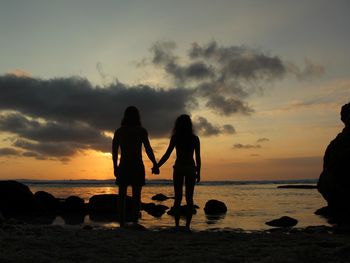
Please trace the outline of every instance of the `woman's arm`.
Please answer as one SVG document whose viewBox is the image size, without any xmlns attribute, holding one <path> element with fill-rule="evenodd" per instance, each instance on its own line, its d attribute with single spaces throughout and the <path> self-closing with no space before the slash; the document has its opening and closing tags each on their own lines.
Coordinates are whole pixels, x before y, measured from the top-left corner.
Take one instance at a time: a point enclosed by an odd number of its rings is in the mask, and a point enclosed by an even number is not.
<svg viewBox="0 0 350 263">
<path fill-rule="evenodd" d="M 152 147 L 151 146 L 148 138 L 148 134 L 146 130 L 144 137 L 143 142 L 145 149 L 147 155 L 150 160 L 152 161 L 153 165 L 153 166 L 157 166 L 157 164 Z"/>
<path fill-rule="evenodd" d="M 112 142 L 112 158 L 113 160 L 114 174 L 116 178 L 118 175 L 118 158 L 119 142 L 116 133 L 115 131 L 115 133 Z"/>
<path fill-rule="evenodd" d="M 175 147 L 175 141 L 173 136 L 170 141 L 169 145 L 165 153 L 162 157 L 158 163 L 158 167 L 160 167 L 167 161 L 170 156 L 172 152 Z"/>
<path fill-rule="evenodd" d="M 200 142 L 199 137 L 196 137 L 195 150 L 196 167 L 196 176 L 197 182 L 200 182 L 201 176 L 200 178 L 201 164 L 200 147 Z"/>
</svg>

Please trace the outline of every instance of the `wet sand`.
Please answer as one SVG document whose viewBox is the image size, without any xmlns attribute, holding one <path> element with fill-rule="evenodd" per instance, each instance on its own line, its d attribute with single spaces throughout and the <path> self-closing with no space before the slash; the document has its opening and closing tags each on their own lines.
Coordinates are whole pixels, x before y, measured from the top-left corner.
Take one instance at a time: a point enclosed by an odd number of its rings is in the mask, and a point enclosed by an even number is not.
<svg viewBox="0 0 350 263">
<path fill-rule="evenodd" d="M 194 232 L 176 231 L 172 228 L 157 230 L 143 230 L 135 227 L 108 229 L 94 229 L 90 227 L 72 227 L 33 225 L 14 223 L 7 223 L 0 228 L 0 262 L 350 262 L 350 234 L 333 233 L 334 229 L 325 226 L 300 229 L 245 232 L 236 229 L 223 229 L 215 231 L 206 231 Z"/>
</svg>

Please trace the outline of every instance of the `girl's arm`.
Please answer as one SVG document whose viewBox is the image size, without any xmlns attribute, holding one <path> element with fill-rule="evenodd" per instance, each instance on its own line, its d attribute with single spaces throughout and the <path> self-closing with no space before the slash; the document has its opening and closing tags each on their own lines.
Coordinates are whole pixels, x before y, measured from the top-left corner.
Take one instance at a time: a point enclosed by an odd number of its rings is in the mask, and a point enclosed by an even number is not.
<svg viewBox="0 0 350 263">
<path fill-rule="evenodd" d="M 170 156 L 172 152 L 175 147 L 175 142 L 174 137 L 171 137 L 171 139 L 168 147 L 165 153 L 162 157 L 158 163 L 158 167 L 160 167 L 167 161 Z"/>
<path fill-rule="evenodd" d="M 115 132 L 112 143 L 112 158 L 113 160 L 114 174 L 116 178 L 118 175 L 118 156 L 119 144 L 119 140 L 118 142 L 117 137 L 116 132 Z"/>
<path fill-rule="evenodd" d="M 149 141 L 148 134 L 146 131 L 143 142 L 146 152 L 146 153 L 148 157 L 151 161 L 153 164 L 153 166 L 157 166 L 157 163 L 155 158 L 154 153 Z"/>
<path fill-rule="evenodd" d="M 200 141 L 198 136 L 196 139 L 195 147 L 195 151 L 196 167 L 196 178 L 197 182 L 200 182 L 201 176 L 200 178 L 201 164 L 200 147 Z"/>
</svg>

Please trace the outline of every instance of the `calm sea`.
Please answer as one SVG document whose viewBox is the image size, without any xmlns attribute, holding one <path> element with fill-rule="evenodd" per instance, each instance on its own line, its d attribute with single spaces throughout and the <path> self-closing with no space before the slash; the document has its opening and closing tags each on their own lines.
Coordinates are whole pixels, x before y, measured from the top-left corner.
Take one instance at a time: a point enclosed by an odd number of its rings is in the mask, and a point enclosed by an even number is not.
<svg viewBox="0 0 350 263">
<path fill-rule="evenodd" d="M 328 225 L 326 220 L 314 214 L 315 210 L 326 205 L 326 203 L 316 189 L 278 189 L 277 186 L 285 184 L 316 184 L 316 180 L 300 180 L 298 181 L 273 181 L 237 182 L 203 182 L 195 186 L 194 202 L 200 207 L 197 211 L 197 214 L 193 216 L 192 227 L 195 230 L 219 229 L 230 228 L 249 230 L 261 230 L 270 228 L 264 222 L 286 215 L 295 218 L 299 220 L 297 227 L 303 227 L 315 225 Z M 82 197 L 87 202 L 92 195 L 103 194 L 113 194 L 117 193 L 117 188 L 112 181 L 88 181 L 25 181 L 24 183 L 28 185 L 33 192 L 41 190 L 49 192 L 59 198 L 65 198 L 71 195 L 76 195 Z M 162 193 L 168 196 L 173 196 L 173 190 L 171 181 L 159 181 L 155 182 L 150 182 L 143 188 L 142 195 L 142 201 L 147 203 L 152 202 L 151 197 L 158 193 Z M 154 218 L 143 211 L 140 223 L 148 228 L 155 229 L 170 227 L 174 225 L 173 218 L 165 213 L 161 218 Z M 216 199 L 224 202 L 228 209 L 226 215 L 218 219 L 211 219 L 206 216 L 203 209 L 206 202 L 211 199 Z M 117 223 L 113 222 L 103 225 L 90 221 L 88 215 L 85 219 L 85 224 L 89 224 L 106 227 L 118 227 Z M 158 202 L 171 207 L 174 200 L 170 199 L 163 202 Z M 63 219 L 58 217 L 53 224 L 64 224 Z"/>
</svg>

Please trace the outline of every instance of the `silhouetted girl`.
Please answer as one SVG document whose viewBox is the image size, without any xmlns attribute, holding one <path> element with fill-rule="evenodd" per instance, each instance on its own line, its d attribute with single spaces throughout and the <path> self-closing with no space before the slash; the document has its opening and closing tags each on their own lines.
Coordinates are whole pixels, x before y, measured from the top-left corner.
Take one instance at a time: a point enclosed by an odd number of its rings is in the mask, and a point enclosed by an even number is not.
<svg viewBox="0 0 350 263">
<path fill-rule="evenodd" d="M 189 115 L 181 115 L 176 120 L 171 139 L 167 151 L 158 163 L 158 167 L 164 164 L 170 156 L 174 148 L 176 148 L 176 159 L 173 174 L 173 180 L 175 196 L 174 207 L 175 223 L 177 228 L 179 226 L 180 214 L 180 208 L 183 192 L 183 184 L 185 181 L 185 190 L 187 207 L 186 216 L 186 226 L 189 230 L 192 217 L 193 207 L 193 197 L 195 182 L 200 182 L 200 170 L 201 166 L 200 149 L 200 140 L 193 132 L 191 119 Z M 194 161 L 193 156 L 195 152 L 196 161 Z"/>
<path fill-rule="evenodd" d="M 114 174 L 116 178 L 116 182 L 119 186 L 119 204 L 120 226 L 125 225 L 125 202 L 127 191 L 127 186 L 132 185 L 133 208 L 132 219 L 134 223 L 138 222 L 141 200 L 141 194 L 142 186 L 145 185 L 145 171 L 142 156 L 142 143 L 144 146 L 147 154 L 155 168 L 157 165 L 148 137 L 148 133 L 141 125 L 139 110 L 135 106 L 130 106 L 124 111 L 124 116 L 121 123 L 121 127 L 115 131 L 112 146 L 112 152 L 114 168 Z M 118 151 L 120 147 L 120 160 L 118 165 Z"/>
</svg>

